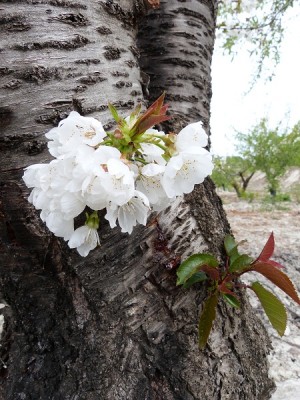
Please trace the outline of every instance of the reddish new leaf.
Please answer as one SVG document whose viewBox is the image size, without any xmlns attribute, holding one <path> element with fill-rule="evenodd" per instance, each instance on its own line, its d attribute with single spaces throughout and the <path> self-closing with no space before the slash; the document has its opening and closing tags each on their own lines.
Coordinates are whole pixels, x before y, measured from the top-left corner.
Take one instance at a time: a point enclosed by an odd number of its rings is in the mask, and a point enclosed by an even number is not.
<svg viewBox="0 0 300 400">
<path fill-rule="evenodd" d="M 275 246 L 275 242 L 273 232 L 272 232 L 270 236 L 260 254 L 257 259 L 257 261 L 268 261 L 273 254 Z"/>
<path fill-rule="evenodd" d="M 146 119 L 139 123 L 138 128 L 136 132 L 138 134 L 145 132 L 148 129 L 160 123 L 170 119 L 172 117 L 165 115 L 150 115 Z"/>
<path fill-rule="evenodd" d="M 137 120 L 131 130 L 135 134 L 133 135 L 138 135 L 146 131 L 146 130 L 159 123 L 167 120 L 172 117 L 165 115 L 169 105 L 163 105 L 165 94 L 164 92 Z"/>
<path fill-rule="evenodd" d="M 298 295 L 293 284 L 287 275 L 277 268 L 273 268 L 275 267 L 267 262 L 263 262 L 257 261 L 250 267 L 252 268 L 248 271 L 254 271 L 258 272 L 263 275 L 282 290 L 296 302 L 300 305 L 300 300 Z"/>
<path fill-rule="evenodd" d="M 277 268 L 285 268 L 284 266 L 277 262 L 273 260 L 268 260 L 267 263 Z"/>
<path fill-rule="evenodd" d="M 230 295 L 236 297 L 236 296 L 228 287 L 226 282 L 221 282 L 223 283 L 218 286 L 218 290 L 222 293 Z"/>
<path fill-rule="evenodd" d="M 268 262 L 268 264 L 272 265 L 277 268 L 284 268 L 282 265 L 273 260 L 270 260 L 270 258 L 273 254 L 275 246 L 275 241 L 273 232 L 272 232 L 269 238 L 262 251 L 256 260 L 256 261 L 267 262 Z"/>
<path fill-rule="evenodd" d="M 165 97 L 165 93 L 163 93 L 154 103 L 153 102 L 141 117 L 140 116 L 140 121 L 142 121 L 147 118 L 151 115 L 158 115 L 165 114 L 167 110 L 168 106 L 169 105 L 165 105 L 163 106 L 164 99 Z"/>
<path fill-rule="evenodd" d="M 167 111 L 169 106 L 170 105 L 166 104 L 162 106 L 160 110 L 160 114 L 165 114 Z"/>
<path fill-rule="evenodd" d="M 214 267 L 208 265 L 205 265 L 201 266 L 200 269 L 198 269 L 206 273 L 209 277 L 211 279 L 215 281 L 218 281 L 220 276 L 219 271 Z"/>
</svg>

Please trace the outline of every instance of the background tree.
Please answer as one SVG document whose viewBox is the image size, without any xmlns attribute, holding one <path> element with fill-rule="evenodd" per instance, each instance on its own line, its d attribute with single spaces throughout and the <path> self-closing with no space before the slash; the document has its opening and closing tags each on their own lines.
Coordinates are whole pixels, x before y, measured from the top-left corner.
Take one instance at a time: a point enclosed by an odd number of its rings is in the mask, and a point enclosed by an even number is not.
<svg viewBox="0 0 300 400">
<path fill-rule="evenodd" d="M 247 44 L 251 56 L 255 56 L 257 60 L 257 69 L 253 77 L 252 85 L 258 77 L 263 77 L 271 80 L 274 75 L 275 67 L 280 62 L 280 49 L 282 40 L 284 36 L 284 30 L 282 25 L 283 19 L 286 13 L 294 4 L 294 0 L 233 0 L 235 1 L 221 0 L 219 6 L 219 14 L 217 26 L 224 50 L 228 53 L 234 56 L 241 45 Z"/>
<path fill-rule="evenodd" d="M 245 193 L 250 181 L 253 176 L 255 172 L 252 167 L 251 163 L 247 160 L 239 156 L 234 156 L 222 157 L 216 156 L 218 157 L 214 157 L 214 169 L 211 177 L 217 187 L 222 187 L 224 190 L 233 187 L 238 197 L 242 197 Z"/>
<path fill-rule="evenodd" d="M 262 119 L 248 134 L 238 133 L 237 136 L 238 143 L 237 147 L 240 154 L 252 167 L 255 171 L 261 171 L 265 173 L 270 194 L 275 195 L 279 187 L 279 178 L 284 175 L 288 168 L 299 165 L 299 142 L 300 138 L 299 131 L 299 123 L 294 127 L 291 132 L 285 131 L 281 132 L 280 126 L 273 129 L 268 128 L 268 123 L 266 119 Z"/>
<path fill-rule="evenodd" d="M 290 132 L 286 135 L 285 139 L 284 146 L 286 146 L 286 152 L 288 152 L 290 157 L 289 158 L 289 162 L 291 166 L 299 167 L 300 165 L 300 120 L 298 123 L 293 126 Z"/>
<path fill-rule="evenodd" d="M 109 130 L 113 123 L 106 106 L 110 100 L 124 116 L 138 103 L 146 101 L 142 91 L 152 99 L 166 89 L 172 114 L 178 115 L 164 128 L 176 131 L 188 122 L 201 119 L 209 134 L 210 67 L 214 38 L 217 1 L 206 2 L 192 1 L 186 3 L 163 1 L 159 10 L 153 11 L 142 21 L 148 2 L 128 0 L 114 1 L 79 0 L 75 2 L 52 0 L 25 2 L 16 0 L 2 3 L 1 30 L 6 33 L 1 38 L 1 178 L 0 190 L 1 200 L 1 289 L 7 306 L 1 357 L 7 368 L 2 369 L 0 397 L 6 400 L 30 399 L 34 400 L 165 399 L 268 399 L 274 386 L 268 377 L 266 356 L 270 343 L 261 324 L 254 315 L 246 299 L 242 303 L 241 311 L 234 312 L 225 305 L 220 306 L 214 332 L 205 351 L 199 352 L 197 345 L 197 324 L 199 308 L 205 296 L 205 290 L 180 290 L 175 285 L 175 273 L 171 269 L 182 258 L 194 252 L 209 251 L 224 260 L 223 238 L 230 228 L 211 181 L 207 180 L 192 193 L 158 216 L 151 217 L 148 228 L 138 226 L 130 236 L 121 234 L 118 228 L 111 230 L 106 223 L 101 228 L 101 247 L 84 260 L 48 231 L 31 205 L 27 202 L 28 192 L 21 180 L 23 168 L 30 164 L 50 161 L 43 134 L 74 109 L 85 115 L 97 116 Z M 135 38 L 139 22 L 139 49 Z"/>
</svg>

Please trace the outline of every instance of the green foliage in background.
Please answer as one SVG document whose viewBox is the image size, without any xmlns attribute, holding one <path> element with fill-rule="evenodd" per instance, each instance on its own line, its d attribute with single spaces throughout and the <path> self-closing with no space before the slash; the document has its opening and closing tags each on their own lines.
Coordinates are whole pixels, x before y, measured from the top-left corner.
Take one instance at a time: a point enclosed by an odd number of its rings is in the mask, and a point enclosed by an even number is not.
<svg viewBox="0 0 300 400">
<path fill-rule="evenodd" d="M 255 171 L 250 163 L 246 160 L 239 156 L 230 156 L 225 158 L 218 156 L 214 156 L 214 168 L 213 172 L 211 176 L 216 186 L 226 190 L 233 188 L 236 192 L 238 197 L 243 197 L 250 181 Z"/>
<path fill-rule="evenodd" d="M 271 195 L 275 196 L 279 188 L 279 178 L 285 174 L 290 167 L 296 166 L 300 166 L 300 123 L 296 124 L 291 131 L 286 130 L 282 131 L 279 126 L 274 129 L 268 128 L 268 120 L 262 119 L 250 132 L 246 133 L 239 132 L 236 137 L 238 142 L 237 149 L 242 159 L 250 164 L 254 171 L 260 171 L 265 173 L 269 191 Z"/>
<path fill-rule="evenodd" d="M 256 79 L 263 75 L 265 78 L 272 79 L 274 72 L 274 67 L 280 62 L 280 47 L 284 34 L 284 30 L 282 25 L 283 19 L 286 13 L 294 4 L 293 0 L 224 0 L 219 2 L 219 11 L 217 25 L 224 50 L 233 55 L 246 43 L 251 55 L 255 55 L 257 59 L 257 70 L 254 77 Z M 266 68 L 267 64 L 271 65 L 271 71 Z M 266 63 L 269 59 L 272 63 Z"/>
</svg>

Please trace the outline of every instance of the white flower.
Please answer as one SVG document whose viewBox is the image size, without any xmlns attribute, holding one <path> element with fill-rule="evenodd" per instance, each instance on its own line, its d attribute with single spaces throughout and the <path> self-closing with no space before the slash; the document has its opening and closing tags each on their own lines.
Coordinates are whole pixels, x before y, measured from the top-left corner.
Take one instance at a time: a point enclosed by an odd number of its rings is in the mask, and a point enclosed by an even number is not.
<svg viewBox="0 0 300 400">
<path fill-rule="evenodd" d="M 161 156 L 164 154 L 164 150 L 162 149 L 158 146 L 154 144 L 148 143 L 141 143 L 141 150 L 144 156 L 145 161 L 148 163 L 153 163 L 155 162 L 160 165 L 166 165 L 166 160 Z"/>
<path fill-rule="evenodd" d="M 137 178 L 136 185 L 137 189 L 141 192 L 148 198 L 151 205 L 155 211 L 161 210 L 167 206 L 169 202 L 169 198 L 168 198 L 164 189 L 162 185 L 162 180 L 165 167 L 161 165 L 151 163 L 142 167 L 140 173 L 139 177 Z M 163 208 L 159 207 L 162 205 Z"/>
<path fill-rule="evenodd" d="M 90 117 L 84 117 L 74 111 L 72 111 L 67 118 L 61 121 L 58 127 L 51 129 L 46 135 L 47 138 L 53 140 L 48 143 L 49 151 L 54 157 L 61 158 L 67 157 L 77 152 L 78 147 L 83 145 L 94 146 L 102 142 L 106 134 L 100 121 Z"/>
<path fill-rule="evenodd" d="M 202 126 L 202 122 L 200 120 L 199 122 L 193 123 L 188 125 L 179 132 L 175 139 L 175 144 L 177 152 L 191 152 L 195 153 L 201 148 L 206 146 L 208 142 L 208 137 Z"/>
<path fill-rule="evenodd" d="M 48 190 L 53 182 L 57 175 L 58 160 L 54 160 L 47 164 L 38 164 L 27 167 L 24 172 L 23 179 L 25 183 L 28 187 L 37 187 L 43 190 Z"/>
<path fill-rule="evenodd" d="M 78 252 L 81 256 L 86 257 L 89 253 L 92 250 L 98 245 L 100 244 L 99 236 L 97 230 L 86 225 L 85 225 L 76 229 L 72 235 L 69 240 L 68 245 L 71 249 L 76 247 Z"/>
<path fill-rule="evenodd" d="M 66 240 L 69 240 L 74 231 L 74 220 L 72 219 L 65 219 L 62 213 L 56 211 L 52 212 L 43 209 L 40 215 L 41 219 L 45 222 L 49 230 L 53 233 L 58 237 L 63 237 L 65 241 Z"/>
<path fill-rule="evenodd" d="M 68 159 L 54 160 L 48 164 L 31 166 L 25 172 L 23 178 L 28 187 L 34 187 L 28 199 L 38 209 L 54 212 L 55 211 L 62 213 L 64 219 L 72 219 L 81 213 L 84 209 L 86 205 L 84 199 L 81 194 L 81 187 L 82 183 L 76 185 L 76 181 L 72 176 L 73 170 L 76 166 L 75 158 L 66 158 Z M 73 190 L 67 190 L 70 186 Z M 76 186 L 78 186 L 77 191 Z"/>
<path fill-rule="evenodd" d="M 155 163 L 148 163 L 147 165 L 143 166 L 141 170 L 141 174 L 145 176 L 161 176 L 162 174 L 165 170 L 165 166 L 159 165 Z"/>
<path fill-rule="evenodd" d="M 100 210 L 106 207 L 111 202 L 117 205 L 125 204 L 134 194 L 134 174 L 124 162 L 116 158 L 111 158 L 107 160 L 106 159 L 104 164 L 97 162 L 93 167 L 91 164 L 91 170 L 86 177 L 82 184 L 82 192 L 87 206 L 95 210 Z"/>
<path fill-rule="evenodd" d="M 105 217 L 109 222 L 112 229 L 116 226 L 116 222 L 117 218 L 122 232 L 127 232 L 130 234 L 132 231 L 134 226 L 138 223 L 146 225 L 148 213 L 150 208 L 148 198 L 142 193 L 138 191 L 135 191 L 134 195 L 127 203 L 120 206 L 110 203 L 107 207 L 107 213 Z"/>
<path fill-rule="evenodd" d="M 163 140 L 160 140 L 160 137 L 164 137 L 165 135 L 164 131 L 159 131 L 155 129 L 148 129 L 144 134 L 142 138 L 146 141 L 141 143 L 141 150 L 144 156 L 145 161 L 148 163 L 152 163 L 154 162 L 160 165 L 166 165 L 166 160 L 161 156 L 164 154 L 164 150 L 160 147 L 153 143 L 146 142 L 150 139 L 150 141 L 151 141 L 155 140 L 159 145 L 164 146 L 164 144 Z"/>
<path fill-rule="evenodd" d="M 94 210 L 101 210 L 106 207 L 109 201 L 108 194 L 105 189 L 104 178 L 107 174 L 104 170 L 101 175 L 97 176 L 91 176 L 87 177 L 82 186 L 83 191 L 83 195 L 87 206 Z"/>
<path fill-rule="evenodd" d="M 67 186 L 71 192 L 72 191 L 80 190 L 85 199 L 87 205 L 94 210 L 99 210 L 105 207 L 107 194 L 104 187 L 104 183 L 107 168 L 106 165 L 110 159 L 120 160 L 121 154 L 116 148 L 107 146 L 100 146 L 98 149 L 86 157 L 86 151 L 80 151 L 76 158 L 78 164 L 73 171 L 73 179 Z"/>
<path fill-rule="evenodd" d="M 105 174 L 101 176 L 102 180 L 102 184 L 108 196 L 109 200 L 117 205 L 122 205 L 126 203 L 133 197 L 134 193 L 134 174 L 125 163 L 120 160 L 114 159 L 109 159 L 106 165 L 107 171 Z"/>
<path fill-rule="evenodd" d="M 132 148 L 137 147 L 136 152 L 121 154 L 118 148 L 106 145 L 113 142 L 109 136 L 105 142 L 106 134 L 100 122 L 95 119 L 81 116 L 76 112 L 72 112 L 58 126 L 47 133 L 49 151 L 56 159 L 47 164 L 37 164 L 26 168 L 23 177 L 25 184 L 32 189 L 28 200 L 41 211 L 40 216 L 50 230 L 58 237 L 62 237 L 67 241 L 70 248 L 77 248 L 80 255 L 85 256 L 100 243 L 97 231 L 99 224 L 98 210 L 107 209 L 105 217 L 113 228 L 118 223 L 122 232 L 130 233 L 138 223 L 145 225 L 150 207 L 157 212 L 167 207 L 178 195 L 191 192 L 197 183 L 201 183 L 212 170 L 211 154 L 203 148 L 207 145 L 207 136 L 200 122 L 188 125 L 176 137 L 172 134 L 168 136 L 154 129 L 149 129 L 138 137 Z M 94 210 L 89 216 L 86 212 L 86 224 L 74 231 L 74 219 L 84 211 L 87 206 Z M 127 120 L 128 126 L 133 127 L 138 117 L 133 115 Z M 164 157 L 169 157 L 174 154 L 167 163 Z M 120 141 L 120 149 L 124 145 Z"/>
<path fill-rule="evenodd" d="M 42 209 L 48 207 L 49 199 L 44 191 L 37 187 L 35 187 L 31 192 L 28 198 L 28 201 L 34 205 L 36 209 Z"/>
<path fill-rule="evenodd" d="M 207 135 L 202 127 L 202 122 L 198 122 L 190 124 L 181 130 L 175 139 L 175 146 L 177 153 L 168 161 L 162 180 L 162 185 L 169 198 L 191 192 L 196 184 L 202 183 L 206 176 L 211 174 L 213 167 L 212 158 L 209 152 L 205 149 L 203 147 L 207 145 L 208 138 Z"/>
<path fill-rule="evenodd" d="M 60 209 L 66 219 L 74 218 L 80 214 L 85 208 L 86 205 L 83 198 L 79 193 L 74 193 L 66 192 L 61 196 L 60 201 Z"/>
<path fill-rule="evenodd" d="M 139 166 L 137 166 L 141 163 L 137 163 L 132 162 L 128 163 L 128 167 L 131 172 L 135 181 L 139 174 Z"/>
<path fill-rule="evenodd" d="M 150 136 L 148 135 L 155 137 L 164 137 L 165 135 L 166 134 L 162 131 L 158 131 L 157 129 L 149 128 L 151 129 L 146 130 L 143 136 Z M 163 144 L 163 141 L 160 142 Z"/>
<path fill-rule="evenodd" d="M 171 198 L 186 193 L 190 193 L 193 189 L 195 184 L 202 183 L 206 176 L 212 173 L 213 166 L 211 154 L 206 150 L 202 148 L 202 154 L 197 154 L 181 153 L 175 156 L 171 157 L 166 167 L 162 182 L 163 187 L 167 194 Z"/>
<path fill-rule="evenodd" d="M 26 168 L 22 178 L 24 181 L 27 187 L 30 188 L 37 187 L 35 186 L 39 185 L 39 173 L 40 173 L 42 169 L 48 168 L 48 165 L 46 164 L 35 164 Z"/>
<path fill-rule="evenodd" d="M 93 151 L 89 155 L 85 149 L 78 149 L 76 156 L 76 161 L 86 173 L 94 172 L 93 173 L 97 174 L 97 172 L 101 166 L 107 164 L 108 160 L 113 159 L 120 159 L 121 155 L 120 151 L 114 147 L 101 145 L 99 148 Z"/>
</svg>

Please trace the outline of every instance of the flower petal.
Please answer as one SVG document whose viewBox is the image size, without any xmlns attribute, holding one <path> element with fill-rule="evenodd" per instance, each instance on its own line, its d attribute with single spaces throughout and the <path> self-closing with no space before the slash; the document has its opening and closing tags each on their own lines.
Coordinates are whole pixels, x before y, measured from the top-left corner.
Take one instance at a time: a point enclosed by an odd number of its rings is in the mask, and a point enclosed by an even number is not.
<svg viewBox="0 0 300 400">
<path fill-rule="evenodd" d="M 197 121 L 199 122 L 193 123 L 188 125 L 180 131 L 176 137 L 176 148 L 179 152 L 184 151 L 188 148 L 199 147 L 205 147 L 208 142 L 208 137 L 202 126 L 202 121 Z"/>
</svg>

